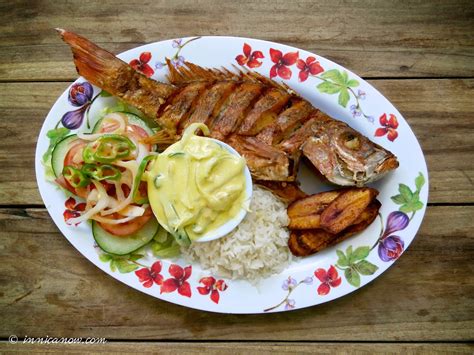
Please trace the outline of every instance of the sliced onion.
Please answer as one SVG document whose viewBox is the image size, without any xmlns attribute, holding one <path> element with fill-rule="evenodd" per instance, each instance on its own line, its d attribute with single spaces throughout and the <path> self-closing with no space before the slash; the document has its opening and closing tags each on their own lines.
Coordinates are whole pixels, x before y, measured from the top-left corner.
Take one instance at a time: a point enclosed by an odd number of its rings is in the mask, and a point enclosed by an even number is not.
<svg viewBox="0 0 474 355">
<path fill-rule="evenodd" d="M 85 212 L 85 213 L 78 217 L 69 219 L 68 222 L 70 224 L 77 224 L 82 222 L 91 218 L 105 208 L 106 208 L 109 203 L 109 197 L 105 189 L 101 183 L 92 180 L 98 192 L 98 200 L 95 206 Z M 88 203 L 89 205 L 89 200 Z"/>
</svg>

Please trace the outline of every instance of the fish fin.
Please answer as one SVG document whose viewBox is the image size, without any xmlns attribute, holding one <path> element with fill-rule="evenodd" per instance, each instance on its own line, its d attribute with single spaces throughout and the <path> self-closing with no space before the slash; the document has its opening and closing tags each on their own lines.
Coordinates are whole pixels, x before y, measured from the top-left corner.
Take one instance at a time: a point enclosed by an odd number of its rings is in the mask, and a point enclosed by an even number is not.
<svg viewBox="0 0 474 355">
<path fill-rule="evenodd" d="M 257 72 L 251 71 L 243 67 L 238 67 L 232 63 L 233 72 L 227 68 L 215 69 L 205 68 L 190 62 L 184 62 L 184 64 L 176 68 L 168 57 L 166 61 L 169 71 L 168 79 L 171 84 L 180 85 L 195 81 L 218 81 L 229 80 L 240 81 L 257 82 L 262 84 L 265 86 L 274 87 L 298 97 L 300 96 L 284 83 L 278 83 L 268 78 Z"/>
<path fill-rule="evenodd" d="M 198 65 L 186 61 L 184 64 L 176 68 L 168 57 L 166 61 L 169 71 L 168 80 L 175 85 L 181 85 L 196 81 L 241 80 L 241 74 L 232 72 L 226 69 L 218 70 L 220 69 L 214 69 L 204 68 Z"/>
</svg>

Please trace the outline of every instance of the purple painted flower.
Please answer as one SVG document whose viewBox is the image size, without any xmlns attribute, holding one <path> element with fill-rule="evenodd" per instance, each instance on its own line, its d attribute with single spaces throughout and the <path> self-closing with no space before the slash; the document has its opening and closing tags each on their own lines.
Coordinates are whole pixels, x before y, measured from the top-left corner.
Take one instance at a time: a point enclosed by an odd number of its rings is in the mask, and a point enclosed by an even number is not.
<svg viewBox="0 0 474 355">
<path fill-rule="evenodd" d="M 82 123 L 84 117 L 84 113 L 89 105 L 88 104 L 76 110 L 67 112 L 62 116 L 61 121 L 62 125 L 66 128 L 71 129 L 76 129 L 80 127 Z"/>
<path fill-rule="evenodd" d="M 366 118 L 369 122 L 373 124 L 375 121 L 375 120 L 374 116 L 366 116 Z"/>
<path fill-rule="evenodd" d="M 158 70 L 163 68 L 163 67 L 167 64 L 159 61 L 158 60 L 155 64 L 155 69 Z"/>
<path fill-rule="evenodd" d="M 382 239 L 383 239 L 387 236 L 397 231 L 403 230 L 404 229 L 408 226 L 409 222 L 409 217 L 403 212 L 399 211 L 395 211 L 390 213 L 387 219 L 387 223 L 386 228 L 383 234 Z"/>
<path fill-rule="evenodd" d="M 403 212 L 399 211 L 395 211 L 390 213 L 387 219 L 387 223 L 386 228 L 384 232 L 379 241 L 378 249 L 378 253 L 381 260 L 386 262 L 390 261 L 395 260 L 400 256 L 404 249 L 404 242 L 399 236 L 391 235 L 393 233 L 404 229 L 408 226 L 409 222 L 409 217 Z"/>
<path fill-rule="evenodd" d="M 358 106 L 353 104 L 353 105 L 350 106 L 350 108 L 352 115 L 354 118 L 359 116 L 361 115 L 361 111 L 359 107 Z"/>
<path fill-rule="evenodd" d="M 283 282 L 282 287 L 282 289 L 286 291 L 287 290 L 292 289 L 297 285 L 297 281 L 293 278 L 290 276 Z"/>
<path fill-rule="evenodd" d="M 172 42 L 172 47 L 175 48 L 179 48 L 181 47 L 182 39 L 174 39 Z"/>
<path fill-rule="evenodd" d="M 302 282 L 308 285 L 311 285 L 313 282 L 313 277 L 309 276 L 310 277 L 306 277 Z"/>
<path fill-rule="evenodd" d="M 295 300 L 291 299 L 287 299 L 285 303 L 285 310 L 290 310 L 295 308 Z"/>
<path fill-rule="evenodd" d="M 76 83 L 72 85 L 69 91 L 69 95 L 68 97 L 69 101 L 72 105 L 77 107 L 82 106 L 90 102 L 92 98 L 93 94 L 93 89 L 90 83 L 86 82 Z"/>
<path fill-rule="evenodd" d="M 400 256 L 404 249 L 404 242 L 399 236 L 393 235 L 381 240 L 378 247 L 378 253 L 381 260 L 386 262 L 396 260 Z"/>
<path fill-rule="evenodd" d="M 357 95 L 360 100 L 365 100 L 366 97 L 366 93 L 364 91 L 359 89 L 358 92 L 358 94 Z"/>
<path fill-rule="evenodd" d="M 182 56 L 178 56 L 177 58 L 173 58 L 171 61 L 174 67 L 178 68 L 179 67 L 183 66 L 184 62 L 185 62 L 185 58 Z"/>
</svg>

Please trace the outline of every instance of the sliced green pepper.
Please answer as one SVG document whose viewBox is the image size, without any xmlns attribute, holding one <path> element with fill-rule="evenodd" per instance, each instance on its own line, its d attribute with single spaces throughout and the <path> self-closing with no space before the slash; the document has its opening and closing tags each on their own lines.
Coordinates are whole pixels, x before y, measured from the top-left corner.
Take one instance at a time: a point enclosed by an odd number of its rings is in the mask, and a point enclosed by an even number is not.
<svg viewBox="0 0 474 355">
<path fill-rule="evenodd" d="M 82 168 L 82 172 L 86 175 L 95 180 L 100 181 L 108 179 L 109 180 L 118 180 L 121 178 L 121 174 L 120 170 L 116 167 L 111 165 L 103 164 L 105 165 L 85 164 Z"/>
<path fill-rule="evenodd" d="M 65 166 L 63 169 L 62 173 L 64 177 L 69 183 L 69 184 L 75 188 L 81 187 L 85 187 L 90 184 L 90 180 L 88 176 L 86 175 L 80 170 L 72 166 Z"/>
<path fill-rule="evenodd" d="M 132 141 L 127 137 L 115 134 L 105 134 L 86 146 L 83 151 L 83 158 L 86 163 L 91 163 L 98 162 L 107 164 L 121 158 L 127 157 L 136 147 Z"/>
<path fill-rule="evenodd" d="M 132 198 L 134 202 L 135 203 L 139 204 L 143 204 L 148 203 L 148 198 L 145 196 L 140 196 L 139 193 L 139 185 L 140 185 L 143 174 L 144 173 L 149 161 L 156 157 L 156 155 L 149 155 L 145 157 L 144 157 L 138 169 L 137 175 L 135 176 L 132 194 Z"/>
</svg>

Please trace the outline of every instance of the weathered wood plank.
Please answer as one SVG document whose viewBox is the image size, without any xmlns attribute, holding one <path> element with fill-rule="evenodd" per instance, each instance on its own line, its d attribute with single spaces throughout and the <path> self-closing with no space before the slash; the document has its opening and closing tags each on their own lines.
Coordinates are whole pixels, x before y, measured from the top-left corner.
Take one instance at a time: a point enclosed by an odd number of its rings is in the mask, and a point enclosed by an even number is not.
<svg viewBox="0 0 474 355">
<path fill-rule="evenodd" d="M 474 111 L 474 79 L 459 80 L 455 79 L 443 80 L 375 80 L 370 82 L 394 103 L 404 115 L 418 137 L 427 159 L 430 177 L 430 202 L 439 203 L 455 203 L 474 202 L 474 122 L 472 118 Z M 0 176 L 0 204 L 6 205 L 23 204 L 43 204 L 36 187 L 34 168 L 34 154 L 37 137 L 45 116 L 56 99 L 70 83 L 2 83 L 0 87 L 0 137 L 2 141 L 0 148 L 0 162 L 2 169 Z"/>
<path fill-rule="evenodd" d="M 14 334 L 18 336 L 103 337 L 110 339 L 198 340 L 285 341 L 472 341 L 474 325 L 474 267 L 472 261 L 474 257 L 474 206 L 462 207 L 429 207 L 422 227 L 415 241 L 394 266 L 374 282 L 350 295 L 326 304 L 298 311 L 268 315 L 243 316 L 215 314 L 189 309 L 158 300 L 136 291 L 109 277 L 80 255 L 57 230 L 44 209 L 0 209 L 0 296 L 0 337 L 5 339 Z"/>
<path fill-rule="evenodd" d="M 60 41 L 53 28 L 66 27 L 82 34 L 115 53 L 146 43 L 172 38 L 196 35 L 228 35 L 259 38 L 291 45 L 314 52 L 333 60 L 363 76 L 370 77 L 467 77 L 474 76 L 472 62 L 474 51 L 474 7 L 472 1 L 464 0 L 437 2 L 390 2 L 380 1 L 348 2 L 327 0 L 321 1 L 221 1 L 217 7 L 211 0 L 191 1 L 143 1 L 139 6 L 135 2 L 104 0 L 98 7 L 95 1 L 68 2 L 26 1 L 4 2 L 0 7 L 0 80 L 71 80 L 76 76 L 69 49 Z"/>
<path fill-rule="evenodd" d="M 46 344 L 10 344 L 6 342 L 0 342 L 0 351 L 5 354 L 20 352 L 26 352 L 31 353 L 35 352 L 62 353 L 66 351 L 69 353 L 98 352 L 128 353 L 135 354 L 139 353 L 180 354 L 216 354 L 231 353 L 236 355 L 255 354 L 319 354 L 405 354 L 409 355 L 422 354 L 472 354 L 474 350 L 474 345 L 469 343 L 457 344 L 442 343 L 438 344 L 416 343 L 412 344 L 390 343 L 300 343 L 268 343 L 250 342 L 246 343 L 224 342 L 203 343 L 199 342 L 186 343 L 158 342 L 135 343 L 131 342 L 111 342 L 99 345 L 89 344 L 56 345 Z"/>
</svg>

